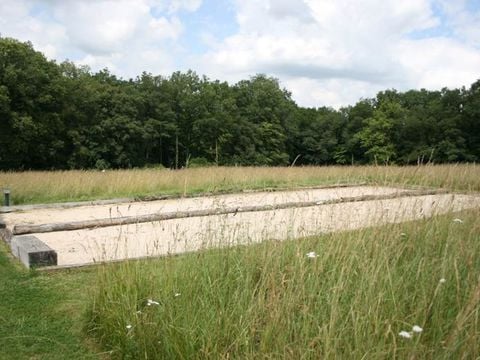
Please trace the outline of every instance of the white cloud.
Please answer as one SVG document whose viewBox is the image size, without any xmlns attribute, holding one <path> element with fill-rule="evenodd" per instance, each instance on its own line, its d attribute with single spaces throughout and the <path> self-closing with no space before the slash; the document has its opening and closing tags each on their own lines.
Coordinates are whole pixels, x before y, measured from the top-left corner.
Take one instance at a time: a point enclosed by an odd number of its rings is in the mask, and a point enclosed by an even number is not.
<svg viewBox="0 0 480 360">
<path fill-rule="evenodd" d="M 289 78 L 281 82 L 281 85 L 284 86 L 292 92 L 295 99 L 300 105 L 316 107 L 323 106 L 338 108 L 347 104 L 353 104 L 361 98 L 366 98 L 371 97 L 372 91 L 375 93 L 382 90 L 385 90 L 385 86 L 369 84 L 361 81 L 348 79 L 329 79 L 321 80 L 304 77 L 298 77 L 296 78 Z"/>
<path fill-rule="evenodd" d="M 30 1 L 26 0 L 18 0 L 16 1 L 0 1 L 0 34 L 3 36 L 13 37 L 22 41 L 30 41 L 34 44 L 36 49 L 43 52 L 47 57 L 54 58 L 59 54 L 59 49 L 66 40 L 65 29 L 57 24 L 45 22 L 40 18 L 34 17 L 30 15 L 30 10 L 34 4 Z"/>
<path fill-rule="evenodd" d="M 151 19 L 149 23 L 149 29 L 153 34 L 155 38 L 160 39 L 165 38 L 169 38 L 174 40 L 178 38 L 183 31 L 183 27 L 181 22 L 178 17 L 172 17 L 170 20 L 164 17 L 157 19 Z"/>
<path fill-rule="evenodd" d="M 295 19 L 300 20 L 307 23 L 312 21 L 313 19 L 311 16 L 309 8 L 303 0 L 299 1 L 281 0 L 271 0 L 266 3 L 266 9 L 271 16 L 278 19 Z"/>
<path fill-rule="evenodd" d="M 29 0 L 3 0 L 0 4 L 0 29 L 2 36 L 9 36 L 24 41 L 30 40 L 38 50 L 43 52 L 47 57 L 62 61 L 67 58 L 79 64 L 89 65 L 94 71 L 108 67 L 112 72 L 125 77 L 134 77 L 144 71 L 166 74 L 177 69 L 174 60 L 179 48 L 175 43 L 184 31 L 183 24 L 177 14 L 178 11 L 195 11 L 201 4 L 201 0 L 82 0 L 71 1 L 51 0 L 36 1 Z"/>
<path fill-rule="evenodd" d="M 445 38 L 433 38 L 435 39 L 409 40 L 405 40 L 398 44 L 397 49 L 399 60 L 409 77 L 407 84 L 412 84 L 417 88 L 421 87 L 425 88 L 436 89 L 447 87 L 455 87 L 468 86 L 480 76 L 480 50 L 464 45 L 460 42 Z"/>
<path fill-rule="evenodd" d="M 435 88 L 468 85 L 476 79 L 480 71 L 479 50 L 458 40 L 440 38 L 420 40 L 414 40 L 411 34 L 431 29 L 441 25 L 441 19 L 434 13 L 431 0 L 366 0 L 353 2 L 349 0 L 309 0 L 297 1 L 277 0 L 245 1 L 236 1 L 239 32 L 225 39 L 203 57 L 203 68 L 210 76 L 236 80 L 260 72 L 278 77 L 292 92 L 293 96 L 300 104 L 310 106 L 332 105 L 336 106 L 354 103 L 361 97 L 372 97 L 380 90 L 388 88 L 406 89 L 422 87 Z M 479 30 L 478 24 L 473 30 Z"/>
<path fill-rule="evenodd" d="M 454 34 L 470 45 L 478 47 L 480 46 L 480 10 L 473 11 L 468 9 L 466 0 L 458 0 L 454 1 L 440 0 L 441 6 L 447 17 L 448 25 L 452 27 Z"/>
<path fill-rule="evenodd" d="M 118 67 L 116 66 L 116 62 L 118 62 L 120 55 L 119 54 L 107 56 L 98 55 L 94 56 L 94 55 L 89 54 L 75 62 L 82 65 L 86 65 L 89 67 L 95 69 L 101 69 L 108 68 L 109 71 L 114 74 L 119 71 Z"/>
<path fill-rule="evenodd" d="M 391 88 L 402 90 L 421 87 L 432 88 L 467 86 L 480 77 L 480 12 L 468 8 L 467 0 L 296 0 L 227 0 L 226 6 L 234 5 L 237 30 L 229 36 L 205 28 L 190 28 L 202 21 L 188 23 L 185 13 L 198 10 L 203 0 L 0 0 L 0 34 L 25 41 L 30 40 L 38 50 L 60 61 L 67 58 L 81 64 L 87 64 L 96 70 L 106 67 L 122 77 L 133 77 L 145 70 L 157 74 L 166 74 L 189 67 L 210 77 L 234 82 L 258 73 L 265 73 L 279 78 L 282 84 L 290 90 L 299 104 L 309 106 L 339 106 L 353 103 L 362 97 L 372 97 L 380 90 Z M 212 10 L 205 22 L 218 20 L 218 10 Z M 209 49 L 204 53 L 198 54 L 201 47 Z M 200 41 L 199 45 L 191 43 L 196 37 Z"/>
<path fill-rule="evenodd" d="M 149 17 L 149 7 L 140 0 L 120 0 L 118 1 L 101 1 L 97 2 L 69 1 L 59 3 L 55 8 L 55 17 L 65 28 L 71 45 L 76 46 L 85 52 L 93 55 L 98 54 L 110 54 L 116 52 L 121 51 L 124 43 L 132 39 L 142 30 L 140 27 Z"/>
<path fill-rule="evenodd" d="M 199 8 L 202 2 L 202 0 L 171 0 L 168 9 L 170 13 L 174 13 L 179 11 L 182 10 L 191 11 L 189 12 L 195 11 Z"/>
</svg>

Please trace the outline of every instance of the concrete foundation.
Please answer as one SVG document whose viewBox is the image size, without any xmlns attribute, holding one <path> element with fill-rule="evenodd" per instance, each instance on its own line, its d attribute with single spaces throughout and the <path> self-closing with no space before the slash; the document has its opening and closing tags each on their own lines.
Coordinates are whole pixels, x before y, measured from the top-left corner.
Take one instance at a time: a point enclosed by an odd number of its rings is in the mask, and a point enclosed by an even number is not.
<svg viewBox="0 0 480 360">
<path fill-rule="evenodd" d="M 200 198 L 171 199 L 147 202 L 92 205 L 69 208 L 48 208 L 26 209 L 0 214 L 0 221 L 4 222 L 6 228 L 0 230 L 0 237 L 10 245 L 12 252 L 26 267 L 62 267 L 81 266 L 102 262 L 178 254 L 211 248 L 256 243 L 266 240 L 286 240 L 321 234 L 413 220 L 470 209 L 480 208 L 480 194 L 460 194 L 438 193 L 428 195 L 421 191 L 413 193 L 409 189 L 368 186 L 357 186 L 323 189 L 296 190 L 281 192 L 268 192 L 222 195 Z M 102 226 L 88 226 L 74 229 L 50 226 L 82 222 L 90 224 L 102 220 Z M 199 216 L 199 212 L 216 209 L 237 209 L 236 211 L 222 212 Z M 21 227 L 29 227 L 30 231 L 22 233 L 14 233 Z M 161 218 L 169 214 L 184 214 L 184 216 Z M 125 218 L 136 220 L 125 223 L 116 221 Z M 48 226 L 50 230 L 40 232 L 36 227 L 43 229 Z M 249 211 L 237 211 L 249 207 Z"/>
<path fill-rule="evenodd" d="M 46 244 L 34 236 L 29 235 L 27 236 L 16 236 L 12 237 L 10 245 L 11 245 L 12 252 L 26 267 L 31 268 L 46 266 L 57 266 L 57 253 Z"/>
</svg>

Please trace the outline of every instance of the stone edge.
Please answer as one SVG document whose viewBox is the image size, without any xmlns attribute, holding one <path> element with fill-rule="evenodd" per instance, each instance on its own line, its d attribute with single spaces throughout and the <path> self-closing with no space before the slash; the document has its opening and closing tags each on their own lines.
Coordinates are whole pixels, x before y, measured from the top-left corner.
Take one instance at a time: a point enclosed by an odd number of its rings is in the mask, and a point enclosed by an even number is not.
<svg viewBox="0 0 480 360">
<path fill-rule="evenodd" d="M 31 235 L 23 235 L 21 236 L 13 236 L 10 241 L 10 246 L 12 254 L 17 258 L 28 268 L 37 268 L 49 266 L 57 266 L 58 262 L 57 253 L 46 244 L 35 236 Z"/>
</svg>

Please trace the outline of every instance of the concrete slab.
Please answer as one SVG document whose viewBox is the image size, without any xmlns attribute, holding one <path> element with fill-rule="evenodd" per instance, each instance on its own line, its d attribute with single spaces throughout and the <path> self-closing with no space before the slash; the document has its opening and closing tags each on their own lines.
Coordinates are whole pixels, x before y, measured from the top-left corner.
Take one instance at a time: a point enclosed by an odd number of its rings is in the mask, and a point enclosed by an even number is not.
<svg viewBox="0 0 480 360">
<path fill-rule="evenodd" d="M 210 248 L 255 243 L 267 240 L 285 240 L 343 230 L 348 230 L 425 218 L 441 214 L 476 208 L 480 208 L 480 197 L 476 195 L 442 194 L 412 197 L 403 197 L 392 199 L 330 204 L 301 208 L 295 208 L 266 211 L 187 218 L 91 229 L 35 234 L 38 238 L 57 252 L 59 266 L 78 266 L 106 261 L 159 256 L 189 252 Z"/>
<path fill-rule="evenodd" d="M 92 205 L 66 208 L 29 209 L 25 211 L 0 214 L 0 218 L 7 226 L 0 230 L 0 235 L 11 244 L 12 252 L 27 266 L 81 266 L 98 262 L 174 254 L 195 251 L 206 248 L 255 243 L 266 240 L 283 240 L 315 235 L 335 231 L 347 230 L 418 219 L 467 209 L 480 208 L 480 196 L 476 194 L 413 194 L 411 189 L 370 186 L 355 186 L 321 189 L 305 189 L 280 192 L 261 192 L 242 194 L 234 194 L 130 203 Z M 169 219 L 132 223 L 121 225 L 88 228 L 12 236 L 11 230 L 18 224 L 35 225 L 104 219 L 117 219 L 127 216 L 137 216 L 249 206 L 256 207 L 271 204 L 274 208 L 260 211 L 239 212 Z M 280 204 L 308 202 L 314 205 L 281 208 Z"/>
<path fill-rule="evenodd" d="M 75 221 L 84 221 L 97 219 L 114 218 L 129 216 L 138 216 L 171 212 L 189 211 L 219 208 L 241 207 L 255 205 L 276 205 L 291 202 L 327 202 L 345 198 L 373 195 L 401 195 L 411 191 L 411 189 L 396 188 L 379 186 L 354 186 L 350 187 L 325 188 L 321 189 L 306 189 L 276 192 L 262 192 L 220 195 L 204 197 L 173 199 L 143 202 L 95 205 L 83 206 L 65 209 L 61 208 L 35 209 L 1 214 L 1 218 L 5 222 L 8 229 L 12 230 L 13 226 L 21 224 L 34 225 Z"/>
<path fill-rule="evenodd" d="M 25 236 L 16 236 L 12 237 L 10 245 L 13 254 L 28 268 L 48 266 L 57 266 L 57 253 L 46 244 L 35 236 L 29 235 Z"/>
</svg>

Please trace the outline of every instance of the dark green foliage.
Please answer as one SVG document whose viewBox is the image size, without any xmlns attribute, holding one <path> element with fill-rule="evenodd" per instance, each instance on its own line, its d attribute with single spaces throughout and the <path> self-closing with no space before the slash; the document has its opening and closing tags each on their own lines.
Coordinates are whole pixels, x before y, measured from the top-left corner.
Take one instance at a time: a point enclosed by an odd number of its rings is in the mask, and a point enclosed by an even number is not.
<svg viewBox="0 0 480 360">
<path fill-rule="evenodd" d="M 30 163 L 42 168 L 55 167 L 61 163 L 65 155 L 64 147 L 65 127 L 61 114 L 64 89 L 59 67 L 54 63 L 48 62 L 42 54 L 34 51 L 30 43 L 21 44 L 14 40 L 1 38 L 0 45 L 0 160 L 3 168 L 17 168 L 30 167 Z"/>
<path fill-rule="evenodd" d="M 387 163 L 408 164 L 420 162 L 472 162 L 480 160 L 480 79 L 468 89 L 445 89 L 441 91 L 413 90 L 402 93 L 392 90 L 380 92 L 375 99 L 360 100 L 356 105 L 336 110 L 329 108 L 303 108 L 296 105 L 289 92 L 281 88 L 277 80 L 263 75 L 258 75 L 233 85 L 200 77 L 194 72 L 175 72 L 170 77 L 154 76 L 145 72 L 135 79 L 125 80 L 118 78 L 105 69 L 96 73 L 67 61 L 61 64 L 49 61 L 30 44 L 0 37 L 0 170 L 16 169 L 119 168 L 158 166 L 177 168 L 200 164 L 219 165 L 287 165 L 293 163 L 300 165 Z"/>
</svg>

